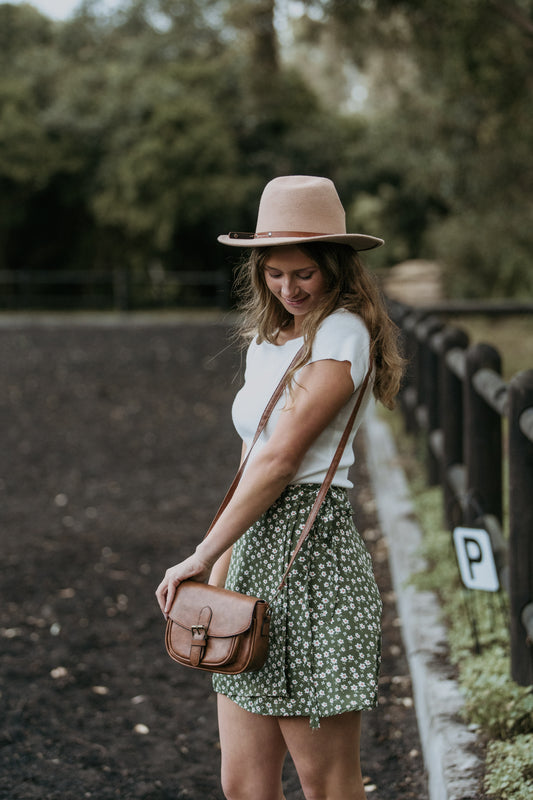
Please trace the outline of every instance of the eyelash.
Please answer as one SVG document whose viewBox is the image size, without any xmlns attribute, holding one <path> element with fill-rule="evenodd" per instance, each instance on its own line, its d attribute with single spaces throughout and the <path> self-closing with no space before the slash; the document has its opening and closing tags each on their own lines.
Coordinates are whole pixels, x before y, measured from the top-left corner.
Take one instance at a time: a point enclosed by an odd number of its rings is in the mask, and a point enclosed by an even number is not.
<svg viewBox="0 0 533 800">
<path fill-rule="evenodd" d="M 308 280 L 312 278 L 314 273 L 310 273 L 306 275 L 298 275 L 297 277 L 302 280 Z M 279 274 L 274 274 L 270 272 L 268 274 L 271 278 L 276 279 L 282 277 L 281 273 Z"/>
</svg>

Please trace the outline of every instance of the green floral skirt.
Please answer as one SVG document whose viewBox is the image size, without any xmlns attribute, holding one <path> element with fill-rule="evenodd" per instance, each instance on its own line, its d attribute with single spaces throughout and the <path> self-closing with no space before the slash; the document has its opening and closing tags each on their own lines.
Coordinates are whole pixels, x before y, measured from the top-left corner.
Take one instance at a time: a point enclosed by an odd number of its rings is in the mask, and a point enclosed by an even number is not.
<svg viewBox="0 0 533 800">
<path fill-rule="evenodd" d="M 289 574 L 286 587 L 276 597 L 276 590 L 319 489 L 315 484 L 290 485 L 275 503 L 235 544 L 225 587 L 272 601 L 272 618 L 268 659 L 260 670 L 232 676 L 217 674 L 213 676 L 213 688 L 250 712 L 273 716 L 309 716 L 311 727 L 319 727 L 321 718 L 349 711 L 372 708 L 376 705 L 381 639 L 381 601 L 374 577 L 370 555 L 355 528 L 346 489 L 331 487 L 321 507 L 316 521 Z"/>
</svg>

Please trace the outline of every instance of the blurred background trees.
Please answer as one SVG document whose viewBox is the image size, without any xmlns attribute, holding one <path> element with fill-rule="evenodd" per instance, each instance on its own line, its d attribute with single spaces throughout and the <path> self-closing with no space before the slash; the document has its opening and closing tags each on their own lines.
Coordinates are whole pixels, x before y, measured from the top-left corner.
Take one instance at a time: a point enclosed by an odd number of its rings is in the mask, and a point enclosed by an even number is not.
<svg viewBox="0 0 533 800">
<path fill-rule="evenodd" d="M 227 254 L 216 242 L 216 235 L 230 229 L 253 230 L 259 194 L 265 182 L 282 173 L 326 174 L 335 181 L 347 209 L 349 227 L 385 237 L 388 246 L 372 255 L 371 263 L 383 268 L 410 258 L 436 259 L 443 265 L 448 293 L 465 297 L 530 296 L 533 289 L 533 196 L 533 0 L 277 0 L 132 0 L 115 13 L 103 16 L 99 4 L 86 0 L 67 22 L 52 22 L 29 5 L 0 4 L 0 270 L 112 271 L 119 267 L 129 274 L 230 268 Z"/>
</svg>

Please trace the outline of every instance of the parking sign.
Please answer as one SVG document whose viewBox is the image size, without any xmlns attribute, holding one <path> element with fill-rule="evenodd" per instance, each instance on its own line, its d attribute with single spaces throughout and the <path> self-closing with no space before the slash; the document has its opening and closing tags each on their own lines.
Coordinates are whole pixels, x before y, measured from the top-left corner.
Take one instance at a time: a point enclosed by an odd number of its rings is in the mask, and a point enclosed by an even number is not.
<svg viewBox="0 0 533 800">
<path fill-rule="evenodd" d="M 490 537 L 486 530 L 473 528 L 458 527 L 453 530 L 454 541 L 461 577 L 466 588 L 494 592 L 499 590 L 499 583 Z"/>
</svg>

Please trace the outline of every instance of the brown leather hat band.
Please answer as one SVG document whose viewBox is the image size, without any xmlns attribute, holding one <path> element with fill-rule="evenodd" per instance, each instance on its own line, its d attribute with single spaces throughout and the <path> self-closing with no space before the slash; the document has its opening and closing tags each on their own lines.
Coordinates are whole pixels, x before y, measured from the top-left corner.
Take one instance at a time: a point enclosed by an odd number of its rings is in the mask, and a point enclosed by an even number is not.
<svg viewBox="0 0 533 800">
<path fill-rule="evenodd" d="M 346 235 L 341 233 L 333 234 L 328 234 L 316 232 L 284 231 L 265 231 L 267 232 L 247 233 L 229 232 L 229 238 L 234 239 L 275 238 L 302 238 L 328 236 L 331 235 L 335 236 Z"/>
</svg>

